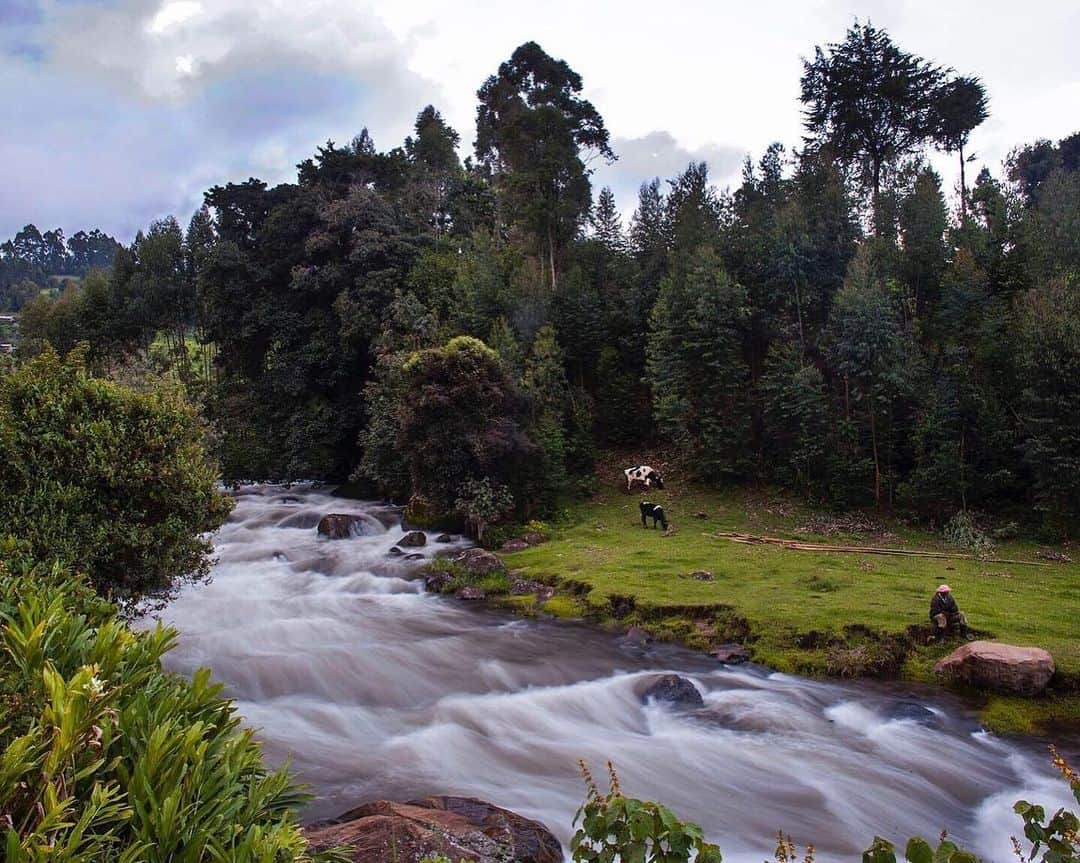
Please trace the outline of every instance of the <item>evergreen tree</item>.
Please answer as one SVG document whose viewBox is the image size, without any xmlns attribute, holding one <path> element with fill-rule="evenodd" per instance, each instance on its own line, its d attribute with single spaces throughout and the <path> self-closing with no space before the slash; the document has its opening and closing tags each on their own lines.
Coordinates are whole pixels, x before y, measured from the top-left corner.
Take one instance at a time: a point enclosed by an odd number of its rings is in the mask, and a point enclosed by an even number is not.
<svg viewBox="0 0 1080 863">
<path fill-rule="evenodd" d="M 653 391 L 654 415 L 659 426 L 699 477 L 710 480 L 744 477 L 750 473 L 752 458 L 749 371 L 741 354 L 748 310 L 746 292 L 727 275 L 713 249 L 703 246 L 663 281 L 654 312 L 647 356 L 648 379 Z"/>
<path fill-rule="evenodd" d="M 898 431 L 899 399 L 910 391 L 914 359 L 909 348 L 909 337 L 878 273 L 869 246 L 864 246 L 853 260 L 844 287 L 837 296 L 831 314 L 831 367 L 842 385 L 843 416 L 860 430 L 860 437 L 868 443 L 873 467 L 873 493 L 875 502 L 880 506 L 892 492 L 891 470 Z"/>
</svg>

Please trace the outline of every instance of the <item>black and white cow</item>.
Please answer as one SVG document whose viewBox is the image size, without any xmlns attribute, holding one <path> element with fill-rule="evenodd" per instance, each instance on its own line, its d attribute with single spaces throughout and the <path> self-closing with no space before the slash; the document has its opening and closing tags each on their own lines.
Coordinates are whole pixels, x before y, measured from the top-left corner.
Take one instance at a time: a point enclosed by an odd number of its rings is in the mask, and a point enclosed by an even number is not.
<svg viewBox="0 0 1080 863">
<path fill-rule="evenodd" d="M 646 519 L 650 517 L 653 519 L 653 529 L 659 522 L 664 530 L 668 530 L 668 523 L 662 506 L 648 502 L 642 501 L 639 505 L 641 516 L 642 527 L 647 527 Z"/>
<path fill-rule="evenodd" d="M 627 480 L 627 491 L 631 490 L 634 482 L 641 482 L 647 488 L 654 488 L 663 489 L 663 481 L 661 475 L 655 470 L 649 466 L 645 465 L 624 469 L 624 474 Z"/>
</svg>

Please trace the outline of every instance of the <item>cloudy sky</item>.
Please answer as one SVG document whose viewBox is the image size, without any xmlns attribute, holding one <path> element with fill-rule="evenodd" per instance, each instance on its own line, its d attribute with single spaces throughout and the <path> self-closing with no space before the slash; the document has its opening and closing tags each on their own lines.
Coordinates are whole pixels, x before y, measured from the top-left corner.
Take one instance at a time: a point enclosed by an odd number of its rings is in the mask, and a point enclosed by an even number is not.
<svg viewBox="0 0 1080 863">
<path fill-rule="evenodd" d="M 475 90 L 520 43 L 532 38 L 583 75 L 586 95 L 604 115 L 620 160 L 597 172 L 597 183 L 613 186 L 622 209 L 632 210 L 637 185 L 650 176 L 671 177 L 691 159 L 706 159 L 720 187 L 735 182 L 745 153 L 757 157 L 770 141 L 799 144 L 799 62 L 818 44 L 838 40 L 856 17 L 886 28 L 905 49 L 985 79 L 993 115 L 972 137 L 978 159 L 996 169 L 1012 145 L 1039 137 L 1057 139 L 1080 128 L 1080 5 L 1075 2 L 969 0 L 721 0 L 508 2 L 427 0 L 0 0 L 0 238 L 31 222 L 68 231 L 98 226 L 125 240 L 152 219 L 174 212 L 185 222 L 210 184 L 256 176 L 273 182 L 292 179 L 295 164 L 328 139 L 345 142 L 366 125 L 380 149 L 399 144 L 420 108 L 432 102 L 471 145 L 474 134 Z"/>
</svg>

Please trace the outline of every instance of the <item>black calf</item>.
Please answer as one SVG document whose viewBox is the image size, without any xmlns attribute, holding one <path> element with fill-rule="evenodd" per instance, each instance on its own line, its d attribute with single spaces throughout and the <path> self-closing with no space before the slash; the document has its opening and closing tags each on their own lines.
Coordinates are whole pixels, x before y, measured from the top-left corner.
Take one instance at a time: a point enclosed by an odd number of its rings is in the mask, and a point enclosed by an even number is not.
<svg viewBox="0 0 1080 863">
<path fill-rule="evenodd" d="M 662 506 L 642 501 L 639 506 L 643 528 L 648 526 L 646 520 L 650 516 L 653 520 L 653 527 L 660 523 L 665 531 L 668 529 L 668 523 Z"/>
</svg>

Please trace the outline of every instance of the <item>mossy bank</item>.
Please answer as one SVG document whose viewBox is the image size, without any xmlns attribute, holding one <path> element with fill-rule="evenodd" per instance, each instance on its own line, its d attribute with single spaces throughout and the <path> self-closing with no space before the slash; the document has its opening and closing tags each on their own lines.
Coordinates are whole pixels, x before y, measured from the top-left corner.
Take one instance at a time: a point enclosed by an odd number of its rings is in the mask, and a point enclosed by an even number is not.
<svg viewBox="0 0 1080 863">
<path fill-rule="evenodd" d="M 1080 564 L 1043 558 L 1046 548 L 1019 540 L 999 544 L 993 558 L 1031 561 L 1030 565 L 963 558 L 963 550 L 944 544 L 940 536 L 896 521 L 815 511 L 788 497 L 745 491 L 716 492 L 685 488 L 649 492 L 648 499 L 665 505 L 672 528 L 666 533 L 641 527 L 637 494 L 624 494 L 613 486 L 568 511 L 548 542 L 503 555 L 513 577 L 493 584 L 496 601 L 519 612 L 586 617 L 611 628 L 641 627 L 657 637 L 705 650 L 730 641 L 747 645 L 754 660 L 781 671 L 817 676 L 892 676 L 934 682 L 933 663 L 957 645 L 928 643 L 928 603 L 938 583 L 949 582 L 977 637 L 1046 648 L 1054 655 L 1058 669 L 1045 696 L 1029 700 L 970 692 L 980 705 L 985 726 L 1002 733 L 1038 734 L 1080 727 L 1080 636 L 1074 623 L 1080 614 Z M 808 541 L 944 551 L 957 557 L 937 558 L 792 550 L 770 545 L 745 545 L 716 537 L 723 532 L 742 532 Z M 511 585 L 530 582 L 554 585 L 559 592 L 551 598 L 509 595 Z"/>
</svg>

